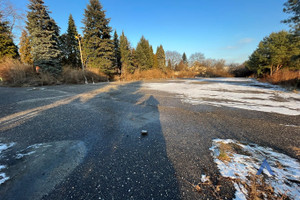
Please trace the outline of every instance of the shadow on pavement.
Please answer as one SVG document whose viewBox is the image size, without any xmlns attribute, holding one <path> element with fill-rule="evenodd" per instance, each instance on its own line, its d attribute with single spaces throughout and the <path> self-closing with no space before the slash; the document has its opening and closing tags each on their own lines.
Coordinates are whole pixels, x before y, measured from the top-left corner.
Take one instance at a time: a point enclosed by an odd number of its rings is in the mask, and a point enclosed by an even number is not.
<svg viewBox="0 0 300 200">
<path fill-rule="evenodd" d="M 48 194 L 44 194 L 43 199 L 181 199 L 180 192 L 174 168 L 167 156 L 165 140 L 160 122 L 159 103 L 153 96 L 146 96 L 140 91 L 141 81 L 122 85 L 108 85 L 102 88 L 80 94 L 49 104 L 18 113 L 17 116 L 25 116 L 31 113 L 36 113 L 39 117 L 39 122 L 35 123 L 33 119 L 6 130 L 5 133 L 10 134 L 9 139 L 21 143 L 24 138 L 22 146 L 28 146 L 35 143 L 42 143 L 60 141 L 83 141 L 87 149 L 87 153 L 81 164 L 63 180 Z M 29 199 L 24 194 L 37 184 L 43 175 L 32 176 L 32 184 L 23 185 L 22 190 L 14 194 L 8 194 L 13 191 L 14 182 L 18 182 L 18 177 L 12 179 L 9 184 L 11 188 L 6 188 L 7 192 L 3 197 L 8 196 L 18 199 Z M 141 130 L 148 130 L 148 136 L 141 136 Z M 55 156 L 51 162 L 56 163 Z M 1 132 L 0 137 L 6 137 Z M 34 159 L 32 156 L 24 159 Z M 15 116 L 7 116 L 13 119 Z M 23 134 L 19 133 L 21 128 Z M 62 169 L 61 173 L 65 173 Z"/>
</svg>

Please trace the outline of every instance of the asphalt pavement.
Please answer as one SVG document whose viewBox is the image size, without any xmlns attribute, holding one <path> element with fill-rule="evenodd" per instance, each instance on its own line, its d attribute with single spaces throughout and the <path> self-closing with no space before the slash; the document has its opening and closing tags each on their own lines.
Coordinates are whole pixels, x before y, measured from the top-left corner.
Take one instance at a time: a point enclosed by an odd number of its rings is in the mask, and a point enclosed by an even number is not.
<svg viewBox="0 0 300 200">
<path fill-rule="evenodd" d="M 195 105 L 185 102 L 173 93 L 166 92 L 145 88 L 143 82 L 114 82 L 83 85 L 69 85 L 49 86 L 33 88 L 16 88 L 0 87 L 0 144 L 14 144 L 0 154 L 0 164 L 7 167 L 0 172 L 5 174 L 9 179 L 0 185 L 0 199 L 25 199 L 57 199 L 123 199 L 214 199 L 213 191 L 207 190 L 197 191 L 193 186 L 199 182 L 203 174 L 211 177 L 213 184 L 221 185 L 220 192 L 223 199 L 230 199 L 234 197 L 235 190 L 231 181 L 222 177 L 211 155 L 210 149 L 213 138 L 232 139 L 255 143 L 259 145 L 269 147 L 300 160 L 300 155 L 293 151 L 293 147 L 300 147 L 300 115 L 291 116 L 282 114 L 202 104 Z M 141 130 L 147 130 L 148 135 L 141 135 Z M 281 124 L 292 124 L 295 126 L 285 126 Z M 155 82 L 164 84 L 164 80 Z"/>
</svg>

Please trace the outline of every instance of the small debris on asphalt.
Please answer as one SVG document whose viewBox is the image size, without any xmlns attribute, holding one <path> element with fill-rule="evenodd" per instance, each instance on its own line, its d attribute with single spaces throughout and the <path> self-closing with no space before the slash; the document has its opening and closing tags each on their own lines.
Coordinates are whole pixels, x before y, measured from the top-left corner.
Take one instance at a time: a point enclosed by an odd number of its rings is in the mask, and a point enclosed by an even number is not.
<svg viewBox="0 0 300 200">
<path fill-rule="evenodd" d="M 141 133 L 141 135 L 145 136 L 148 135 L 148 131 L 146 130 L 142 130 Z"/>
</svg>

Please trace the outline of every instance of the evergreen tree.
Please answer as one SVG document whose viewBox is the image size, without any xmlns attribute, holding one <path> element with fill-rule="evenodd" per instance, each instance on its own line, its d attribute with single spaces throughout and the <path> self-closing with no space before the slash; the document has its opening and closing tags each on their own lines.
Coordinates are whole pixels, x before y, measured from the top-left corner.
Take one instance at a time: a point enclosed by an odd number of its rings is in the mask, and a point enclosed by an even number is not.
<svg viewBox="0 0 300 200">
<path fill-rule="evenodd" d="M 185 51 L 182 56 L 182 60 L 184 64 L 187 64 L 188 62 L 187 57 L 185 53 Z"/>
<path fill-rule="evenodd" d="M 14 44 L 11 31 L 6 20 L 5 22 L 2 15 L 0 12 L 0 59 L 2 59 L 4 57 L 14 58 L 18 57 L 18 49 L 16 45 Z"/>
<path fill-rule="evenodd" d="M 113 61 L 114 46 L 110 36 L 111 31 L 111 27 L 109 25 L 110 19 L 106 18 L 105 13 L 99 0 L 91 0 L 85 11 L 83 22 L 85 26 L 83 30 L 84 33 L 83 44 L 84 53 L 87 61 L 87 65 L 91 67 L 95 67 L 101 69 L 99 70 L 107 74 L 111 74 L 114 72 Z"/>
<path fill-rule="evenodd" d="M 153 59 L 153 67 L 154 69 L 158 69 L 158 63 L 157 54 L 154 54 Z"/>
<path fill-rule="evenodd" d="M 48 9 L 44 4 L 44 0 L 30 0 L 30 4 L 28 5 L 29 11 L 27 15 L 27 29 L 29 33 L 30 37 L 30 45 L 32 49 L 33 64 L 40 67 L 44 71 L 51 72 L 49 73 L 57 74 L 61 72 L 61 68 L 60 59 L 61 52 L 59 49 L 59 28 L 56 24 L 54 20 L 50 17 Z"/>
<path fill-rule="evenodd" d="M 168 59 L 167 69 L 168 68 L 169 69 L 173 69 L 172 64 L 170 59 Z"/>
<path fill-rule="evenodd" d="M 153 52 L 152 48 L 149 43 L 148 40 L 145 39 L 143 35 L 139 42 L 136 49 L 135 56 L 138 63 L 139 69 L 143 70 L 147 70 L 152 68 L 153 66 Z"/>
<path fill-rule="evenodd" d="M 78 35 L 77 29 L 73 18 L 71 14 L 69 17 L 68 24 L 68 26 L 67 33 L 62 35 L 60 38 L 61 46 L 61 50 L 63 55 L 62 59 L 62 63 L 63 65 L 67 65 L 78 68 L 81 67 L 80 53 L 79 48 L 78 40 L 76 38 Z"/>
<path fill-rule="evenodd" d="M 119 70 L 120 72 L 121 68 L 121 62 L 120 47 L 120 43 L 117 32 L 115 30 L 114 35 L 114 41 L 113 39 L 114 45 L 114 53 L 113 66 L 114 68 Z"/>
<path fill-rule="evenodd" d="M 19 49 L 21 61 L 24 63 L 28 64 L 32 64 L 33 63 L 32 59 L 31 50 L 30 42 L 28 34 L 26 30 L 24 30 L 23 29 L 22 34 L 20 38 L 20 49 Z"/>
<path fill-rule="evenodd" d="M 128 40 L 123 31 L 122 34 L 120 37 L 120 58 L 122 69 L 122 73 L 127 71 L 128 72 L 133 73 L 135 70 L 135 68 L 133 64 L 133 58 L 129 41 Z"/>
<path fill-rule="evenodd" d="M 283 11 L 288 14 L 289 14 L 293 15 L 291 17 L 287 19 L 282 21 L 284 23 L 290 24 L 290 28 L 291 27 L 293 32 L 297 34 L 296 35 L 300 36 L 300 1 L 298 0 L 289 0 L 284 4 L 284 7 Z"/>
<path fill-rule="evenodd" d="M 157 48 L 156 55 L 158 64 L 158 68 L 161 69 L 165 69 L 166 67 L 166 61 L 165 52 L 162 45 L 161 45 Z"/>
<path fill-rule="evenodd" d="M 278 70 L 284 67 L 289 68 L 300 69 L 299 62 L 293 59 L 300 54 L 300 50 L 299 48 L 300 42 L 300 38 L 294 37 L 289 33 L 285 31 L 279 31 L 281 32 L 269 34 L 271 36 L 266 37 L 260 42 L 258 47 L 249 58 L 249 60 L 246 64 L 247 68 L 255 72 L 259 75 L 269 72 L 272 75 L 273 72 Z"/>
</svg>

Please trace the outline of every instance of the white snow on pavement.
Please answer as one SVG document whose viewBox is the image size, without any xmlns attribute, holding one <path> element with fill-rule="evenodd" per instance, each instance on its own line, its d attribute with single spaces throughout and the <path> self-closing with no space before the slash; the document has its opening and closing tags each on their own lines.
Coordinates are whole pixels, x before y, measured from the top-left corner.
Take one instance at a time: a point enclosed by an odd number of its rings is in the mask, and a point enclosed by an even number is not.
<svg viewBox="0 0 300 200">
<path fill-rule="evenodd" d="M 245 188 L 237 180 L 241 180 L 242 183 L 249 185 L 251 184 L 251 176 L 255 175 L 260 167 L 264 159 L 267 158 L 267 161 L 275 175 L 271 176 L 265 168 L 263 171 L 265 182 L 273 187 L 275 194 L 287 194 L 292 199 L 297 199 L 300 195 L 300 187 L 299 183 L 300 177 L 300 165 L 298 161 L 284 154 L 276 152 L 272 149 L 259 146 L 255 144 L 243 144 L 237 141 L 228 139 L 227 140 L 217 139 L 213 139 L 213 145 L 210 149 L 214 158 L 214 160 L 218 167 L 222 176 L 231 178 L 234 182 L 234 185 L 236 189 L 236 199 L 247 199 L 245 195 L 247 192 Z M 219 160 L 220 150 L 220 146 L 222 143 L 232 145 L 241 149 L 238 151 L 227 151 L 226 154 L 231 159 L 228 161 Z"/>
<path fill-rule="evenodd" d="M 217 106 L 224 106 L 243 109 L 267 112 L 272 112 L 287 115 L 300 115 L 300 95 L 296 93 L 287 91 L 280 87 L 266 83 L 259 82 L 253 79 L 245 78 L 207 78 L 203 79 L 194 79 L 175 81 L 171 81 L 164 83 L 143 83 L 143 86 L 148 89 L 174 93 L 184 102 L 195 105 L 199 104 L 203 104 Z"/>
<path fill-rule="evenodd" d="M 6 168 L 6 166 L 5 165 L 1 165 L 0 163 L 0 185 L 4 183 L 5 181 L 9 180 L 9 179 L 8 175 L 7 177 L 5 173 L 1 172 L 2 170 Z M 15 143 L 3 144 L 5 143 L 0 143 L 0 158 L 2 157 L 1 153 L 15 145 Z"/>
</svg>

